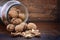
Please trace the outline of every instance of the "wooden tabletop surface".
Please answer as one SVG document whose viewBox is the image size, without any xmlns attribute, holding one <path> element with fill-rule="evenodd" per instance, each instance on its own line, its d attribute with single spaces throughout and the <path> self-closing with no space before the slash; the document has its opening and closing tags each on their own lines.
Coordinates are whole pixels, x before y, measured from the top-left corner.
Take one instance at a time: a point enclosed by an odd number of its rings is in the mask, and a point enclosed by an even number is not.
<svg viewBox="0 0 60 40">
<path fill-rule="evenodd" d="M 37 24 L 39 31 L 40 29 L 41 34 L 45 34 L 49 35 L 56 36 L 60 35 L 60 24 L 59 23 L 49 22 L 33 22 Z M 9 34 L 10 33 L 6 31 L 6 26 L 4 26 L 0 25 L 0 34 L 7 34 L 5 36 Z M 21 38 L 21 40 L 22 40 L 22 39 Z M 25 39 L 24 38 L 24 40 L 25 40 Z M 26 40 L 27 40 L 27 39 L 26 38 Z M 37 40 L 37 39 L 36 38 L 36 40 Z"/>
<path fill-rule="evenodd" d="M 37 28 L 41 31 L 39 32 L 46 33 L 50 33 L 48 34 L 52 33 L 55 34 L 59 34 L 60 29 L 58 28 L 60 28 L 60 24 L 59 23 L 51 22 L 33 22 L 39 27 Z M 6 26 L 4 26 L 0 25 L 0 33 L 4 33 L 2 34 L 7 33 L 8 33 L 6 30 Z"/>
</svg>

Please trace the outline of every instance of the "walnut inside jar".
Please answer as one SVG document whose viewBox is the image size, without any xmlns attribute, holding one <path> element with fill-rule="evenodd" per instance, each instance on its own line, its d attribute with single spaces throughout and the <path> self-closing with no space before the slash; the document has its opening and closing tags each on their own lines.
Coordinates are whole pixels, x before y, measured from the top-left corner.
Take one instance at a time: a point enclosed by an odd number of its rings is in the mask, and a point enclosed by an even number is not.
<svg viewBox="0 0 60 40">
<path fill-rule="evenodd" d="M 13 18 L 14 18 L 18 17 L 19 13 L 18 15 L 17 9 L 14 5 L 9 11 L 8 15 Z"/>
<path fill-rule="evenodd" d="M 18 17 L 19 13 L 18 15 L 17 11 L 13 10 L 11 11 L 11 9 L 9 12 L 9 16 L 13 18 L 14 18 Z"/>
<path fill-rule="evenodd" d="M 17 8 L 14 6 L 13 7 L 12 6 L 10 10 L 12 10 L 10 11 L 15 10 L 16 12 Z"/>
<path fill-rule="evenodd" d="M 25 14 L 23 13 L 19 13 L 19 19 L 20 17 L 23 21 L 25 18 Z"/>
<path fill-rule="evenodd" d="M 11 23 L 16 25 L 22 23 L 22 20 L 19 18 L 12 18 L 11 21 Z"/>
</svg>

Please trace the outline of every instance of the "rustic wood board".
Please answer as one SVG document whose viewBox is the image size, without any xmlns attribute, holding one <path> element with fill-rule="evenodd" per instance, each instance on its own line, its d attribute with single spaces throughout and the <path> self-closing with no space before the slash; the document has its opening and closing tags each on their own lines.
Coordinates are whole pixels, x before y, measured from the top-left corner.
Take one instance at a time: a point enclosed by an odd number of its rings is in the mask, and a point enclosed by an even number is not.
<svg viewBox="0 0 60 40">
<path fill-rule="evenodd" d="M 39 20 L 50 20 L 54 21 L 56 18 L 56 13 L 57 15 L 56 11 L 56 8 L 57 0 L 17 0 L 23 3 L 25 6 L 26 4 L 27 9 L 28 7 L 29 15 L 29 20 L 36 20 L 34 21 Z"/>
</svg>

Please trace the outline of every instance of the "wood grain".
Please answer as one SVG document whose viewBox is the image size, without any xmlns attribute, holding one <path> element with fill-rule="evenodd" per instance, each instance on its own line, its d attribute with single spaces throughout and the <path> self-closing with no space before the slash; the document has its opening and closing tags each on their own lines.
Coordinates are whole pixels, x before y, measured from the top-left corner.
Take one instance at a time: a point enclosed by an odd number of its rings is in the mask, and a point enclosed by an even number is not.
<svg viewBox="0 0 60 40">
<path fill-rule="evenodd" d="M 56 18 L 56 5 L 57 1 L 55 0 L 18 0 L 21 2 L 28 8 L 29 14 L 30 16 L 29 17 L 30 19 L 28 20 L 30 20 L 38 19 L 38 21 L 40 17 L 40 20 L 55 20 Z M 32 18 L 33 19 L 31 19 L 31 18 Z"/>
</svg>

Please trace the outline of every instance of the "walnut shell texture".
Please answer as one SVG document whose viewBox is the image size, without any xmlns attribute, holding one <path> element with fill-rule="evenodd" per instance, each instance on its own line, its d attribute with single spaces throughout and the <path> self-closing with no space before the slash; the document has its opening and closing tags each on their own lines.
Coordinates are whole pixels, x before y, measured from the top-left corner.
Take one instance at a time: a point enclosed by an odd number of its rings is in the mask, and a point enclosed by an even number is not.
<svg viewBox="0 0 60 40">
<path fill-rule="evenodd" d="M 23 21 L 25 18 L 25 14 L 24 13 L 20 13 L 19 15 L 19 19 L 20 17 Z"/>
<path fill-rule="evenodd" d="M 22 23 L 22 20 L 18 18 L 12 18 L 11 23 L 16 25 Z"/>
<path fill-rule="evenodd" d="M 19 15 L 16 11 L 12 10 L 14 11 L 9 11 L 9 16 L 13 18 L 19 17 L 17 16 Z"/>
<path fill-rule="evenodd" d="M 6 31 L 14 31 L 15 27 L 16 26 L 12 24 L 8 24 L 6 29 L 8 30 Z"/>
<path fill-rule="evenodd" d="M 27 29 L 37 29 L 37 28 L 36 24 L 32 23 L 30 23 L 27 25 Z"/>
<path fill-rule="evenodd" d="M 15 31 L 18 32 L 22 32 L 24 30 L 26 23 L 24 23 L 24 22 L 20 24 L 15 27 Z"/>
</svg>

